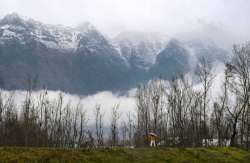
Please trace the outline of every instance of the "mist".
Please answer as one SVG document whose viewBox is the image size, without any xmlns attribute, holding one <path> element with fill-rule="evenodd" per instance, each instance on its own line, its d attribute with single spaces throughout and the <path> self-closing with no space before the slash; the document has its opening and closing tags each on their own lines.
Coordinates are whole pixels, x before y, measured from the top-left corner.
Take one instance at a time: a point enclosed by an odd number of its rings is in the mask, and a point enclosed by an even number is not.
<svg viewBox="0 0 250 163">
<path fill-rule="evenodd" d="M 0 0 L 0 17 L 13 12 L 50 24 L 62 24 L 68 26 L 75 26 L 80 23 L 85 22 L 90 22 L 96 26 L 99 30 L 110 37 L 113 37 L 123 31 L 158 32 L 166 34 L 170 37 L 185 37 L 204 38 L 202 39 L 210 38 L 223 44 L 241 43 L 249 40 L 250 36 L 248 30 L 250 27 L 250 1 L 246 0 L 160 0 L 104 0 L 35 0 Z"/>
<path fill-rule="evenodd" d="M 74 107 L 75 107 L 79 104 L 80 104 L 86 113 L 88 122 L 89 125 L 93 125 L 94 121 L 94 113 L 96 105 L 101 107 L 101 111 L 104 115 L 104 123 L 107 127 L 109 125 L 111 117 L 111 113 L 112 109 L 115 105 L 119 105 L 119 112 L 121 116 L 119 120 L 123 121 L 127 120 L 127 114 L 129 113 L 133 114 L 135 113 L 136 105 L 136 101 L 134 97 L 135 95 L 135 89 L 132 90 L 128 91 L 126 95 L 118 95 L 114 93 L 107 91 L 97 93 L 92 95 L 86 96 L 80 96 L 75 94 L 71 94 L 59 91 L 47 91 L 47 95 L 48 99 L 52 102 L 57 100 L 59 98 L 59 94 L 61 94 L 63 98 L 63 106 L 70 104 Z M 20 108 L 24 103 L 27 92 L 28 91 L 20 90 L 12 91 L 0 90 L 0 91 L 2 95 L 3 99 L 7 100 L 10 95 L 13 95 L 14 101 L 17 108 Z M 40 91 L 33 91 L 32 94 L 32 98 L 34 102 L 38 101 L 39 97 L 43 90 L 38 90 Z"/>
<path fill-rule="evenodd" d="M 119 105 L 119 112 L 121 116 L 119 122 L 127 120 L 127 116 L 129 112 L 132 116 L 136 116 L 137 103 L 136 102 L 136 94 L 137 88 L 132 89 L 127 91 L 122 94 L 116 93 L 109 91 L 104 91 L 94 94 L 86 96 L 76 95 L 78 94 L 72 94 L 60 91 L 53 91 L 49 90 L 47 95 L 48 99 L 52 102 L 58 100 L 59 94 L 61 94 L 63 98 L 63 105 L 70 104 L 74 107 L 80 104 L 86 113 L 88 118 L 88 124 L 93 126 L 94 122 L 94 113 L 96 105 L 101 107 L 101 111 L 104 115 L 104 123 L 107 127 L 110 122 L 112 109 L 115 105 Z M 222 94 L 222 87 L 224 80 L 224 73 L 225 67 L 223 63 L 218 63 L 217 66 L 213 66 L 213 76 L 214 78 L 212 84 L 211 91 L 208 96 L 210 100 L 209 102 L 212 107 L 214 101 L 218 99 Z M 0 92 L 5 100 L 12 94 L 14 95 L 14 100 L 15 104 L 19 109 L 24 102 L 27 92 L 28 91 L 22 90 L 17 90 L 13 91 L 1 90 L 0 88 Z M 34 102 L 38 101 L 39 97 L 44 90 L 38 90 L 36 91 L 32 91 L 32 97 Z M 201 83 L 193 83 L 194 90 L 199 91 L 203 89 Z M 188 73 L 185 77 L 188 81 L 192 81 L 194 74 Z"/>
</svg>

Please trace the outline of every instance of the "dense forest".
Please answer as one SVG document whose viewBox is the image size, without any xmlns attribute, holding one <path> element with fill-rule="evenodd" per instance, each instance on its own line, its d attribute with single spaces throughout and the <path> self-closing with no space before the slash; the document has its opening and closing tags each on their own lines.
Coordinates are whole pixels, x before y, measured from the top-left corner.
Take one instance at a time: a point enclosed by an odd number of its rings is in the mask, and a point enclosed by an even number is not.
<svg viewBox="0 0 250 163">
<path fill-rule="evenodd" d="M 138 86 L 135 99 L 137 103 L 135 113 L 127 113 L 127 121 L 119 121 L 121 115 L 119 108 L 119 104 L 114 104 L 111 113 L 110 126 L 105 126 L 103 122 L 104 113 L 100 105 L 93 108 L 95 124 L 90 126 L 87 121 L 88 117 L 81 103 L 74 105 L 70 103 L 63 105 L 64 97 L 60 93 L 56 101 L 49 99 L 46 90 L 42 91 L 38 100 L 34 100 L 33 95 L 35 84 L 33 80 L 29 80 L 29 85 L 24 102 L 19 106 L 15 105 L 15 99 L 13 94 L 10 94 L 8 98 L 3 98 L 0 91 L 0 146 L 21 146 L 52 147 L 73 148 L 84 147 L 125 146 L 133 146 L 137 147 L 149 145 L 148 135 L 151 131 L 158 135 L 157 141 L 157 145 L 162 146 L 184 147 L 217 146 L 236 146 L 248 149 L 250 144 L 250 48 L 250 44 L 234 46 L 231 61 L 225 64 L 223 84 L 220 89 L 220 98 L 210 98 L 209 93 L 213 92 L 212 86 L 216 74 L 213 73 L 212 66 L 205 58 L 197 65 L 197 70 L 196 74 L 201 87 L 198 89 L 194 87 L 194 82 L 190 79 L 180 75 L 176 76 L 170 81 L 167 82 L 159 78 Z"/>
</svg>

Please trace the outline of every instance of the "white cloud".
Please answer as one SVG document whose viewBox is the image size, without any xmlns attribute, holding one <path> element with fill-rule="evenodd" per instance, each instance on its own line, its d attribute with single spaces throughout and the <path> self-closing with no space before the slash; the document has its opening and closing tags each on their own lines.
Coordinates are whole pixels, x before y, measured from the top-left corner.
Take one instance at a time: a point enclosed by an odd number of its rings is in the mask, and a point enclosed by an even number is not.
<svg viewBox="0 0 250 163">
<path fill-rule="evenodd" d="M 170 34 L 185 32 L 196 31 L 197 28 L 201 28 L 200 24 L 200 20 L 202 20 L 203 24 L 215 24 L 229 33 L 234 34 L 234 38 L 242 41 L 250 38 L 248 31 L 250 27 L 250 1 L 246 0 L 165 0 L 87 0 L 0 0 L 0 17 L 8 13 L 15 12 L 19 13 L 25 16 L 31 17 L 47 23 L 58 24 L 58 23 L 72 26 L 84 21 L 90 21 L 105 33 L 112 35 L 124 30 L 151 31 L 164 32 Z"/>
<path fill-rule="evenodd" d="M 96 106 L 99 105 L 101 106 L 101 110 L 104 114 L 104 121 L 105 125 L 109 125 L 111 117 L 111 111 L 114 106 L 114 105 L 119 104 L 119 111 L 121 115 L 120 121 L 121 120 L 126 120 L 127 116 L 129 112 L 133 114 L 135 113 L 136 106 L 136 102 L 134 96 L 135 91 L 131 90 L 128 94 L 129 95 L 118 95 L 111 93 L 113 92 L 106 91 L 97 93 L 93 95 L 82 97 L 78 95 L 70 94 L 58 91 L 48 91 L 48 95 L 47 95 L 50 101 L 53 101 L 58 99 L 59 95 L 59 93 L 62 93 L 63 99 L 63 104 L 65 105 L 70 102 L 71 105 L 75 107 L 79 102 L 83 107 L 87 114 L 88 122 L 90 125 L 93 124 L 94 118 L 94 111 Z M 0 90 L 2 94 L 2 97 L 6 100 L 12 92 L 13 94 L 14 92 L 14 98 L 15 104 L 19 107 L 23 104 L 27 92 L 25 91 L 18 90 L 14 91 L 8 91 Z M 41 91 L 36 91 L 32 93 L 32 98 L 37 99 L 38 99 L 40 94 L 41 94 Z"/>
</svg>

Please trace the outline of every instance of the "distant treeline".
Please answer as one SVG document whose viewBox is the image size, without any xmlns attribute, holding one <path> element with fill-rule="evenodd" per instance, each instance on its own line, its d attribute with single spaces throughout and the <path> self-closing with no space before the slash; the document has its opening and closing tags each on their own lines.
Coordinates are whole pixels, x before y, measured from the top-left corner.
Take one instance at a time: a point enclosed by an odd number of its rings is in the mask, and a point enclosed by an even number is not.
<svg viewBox="0 0 250 163">
<path fill-rule="evenodd" d="M 194 87 L 194 80 L 186 78 L 182 76 L 176 76 L 172 81 L 164 81 L 160 79 L 153 80 L 145 84 L 141 84 L 137 89 L 136 96 L 137 106 L 134 114 L 128 112 L 126 121 L 120 121 L 121 114 L 117 104 L 112 108 L 111 113 L 110 125 L 107 133 L 106 127 L 103 122 L 104 115 L 101 106 L 96 106 L 92 115 L 95 120 L 94 127 L 89 127 L 87 122 L 88 116 L 80 103 L 76 106 L 69 104 L 63 105 L 63 95 L 59 94 L 57 100 L 50 100 L 46 90 L 42 91 L 39 96 L 38 100 L 34 100 L 33 95 L 34 83 L 30 80 L 30 86 L 27 91 L 25 100 L 19 107 L 15 105 L 15 99 L 13 94 L 10 94 L 8 98 L 3 98 L 0 92 L 0 146 L 28 146 L 73 148 L 78 147 L 128 146 L 147 146 L 149 143 L 148 137 L 150 132 L 158 134 L 157 143 L 160 146 L 195 147 L 204 146 L 237 146 L 249 148 L 250 140 L 250 44 L 246 44 L 239 46 L 234 46 L 233 51 L 233 55 L 231 61 L 225 64 L 224 79 L 219 91 L 212 89 L 213 82 L 216 75 L 213 71 L 212 65 L 205 58 L 197 65 L 195 82 L 199 84 L 199 88 Z M 210 94 L 214 91 L 220 92 L 217 98 L 211 98 Z"/>
</svg>

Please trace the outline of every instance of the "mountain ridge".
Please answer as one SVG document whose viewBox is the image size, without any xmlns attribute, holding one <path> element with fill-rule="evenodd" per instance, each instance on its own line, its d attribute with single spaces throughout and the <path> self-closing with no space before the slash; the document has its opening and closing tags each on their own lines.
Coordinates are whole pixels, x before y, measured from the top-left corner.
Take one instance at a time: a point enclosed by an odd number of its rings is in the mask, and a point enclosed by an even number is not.
<svg viewBox="0 0 250 163">
<path fill-rule="evenodd" d="M 215 46 L 208 46 L 203 43 L 197 44 L 190 42 L 186 43 L 175 39 L 162 36 L 164 39 L 158 39 L 151 34 L 133 33 L 122 33 L 112 40 L 108 39 L 90 23 L 85 23 L 73 28 L 60 25 L 50 25 L 42 23 L 32 19 L 25 19 L 16 14 L 12 14 L 0 19 L 0 88 L 7 89 L 27 89 L 28 85 L 24 83 L 30 78 L 37 79 L 36 89 L 44 88 L 55 90 L 59 89 L 68 92 L 83 94 L 90 94 L 105 90 L 116 91 L 125 90 L 135 87 L 140 83 L 162 75 L 167 79 L 171 79 L 177 72 L 185 74 L 192 68 L 190 60 L 195 60 L 197 63 L 201 57 L 207 57 L 211 62 L 218 61 L 223 62 L 228 52 Z M 194 53 L 192 56 L 189 49 L 193 49 Z"/>
</svg>

